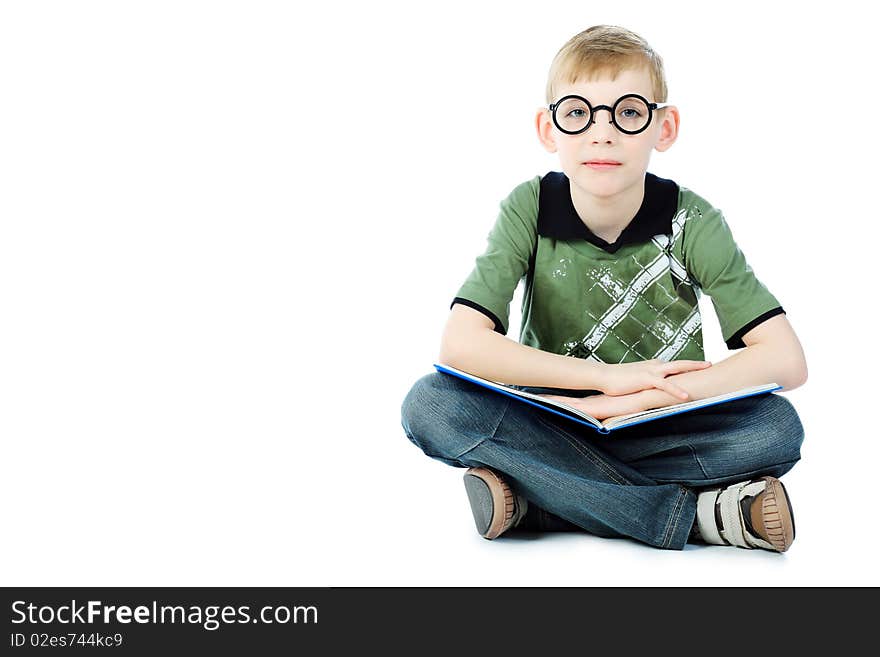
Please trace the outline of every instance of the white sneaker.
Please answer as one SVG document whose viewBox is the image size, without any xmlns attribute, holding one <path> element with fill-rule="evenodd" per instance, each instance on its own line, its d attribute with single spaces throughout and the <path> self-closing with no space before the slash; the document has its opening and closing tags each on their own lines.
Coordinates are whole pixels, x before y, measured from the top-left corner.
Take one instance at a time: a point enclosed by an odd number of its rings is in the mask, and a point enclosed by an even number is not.
<svg viewBox="0 0 880 657">
<path fill-rule="evenodd" d="M 699 492 L 697 502 L 697 528 L 702 539 L 707 543 L 721 545 L 733 545 L 747 549 L 760 548 L 781 552 L 789 548 L 795 537 L 794 519 L 788 495 L 782 483 L 776 477 L 764 476 L 759 479 L 737 483 L 722 489 L 715 489 Z"/>
</svg>

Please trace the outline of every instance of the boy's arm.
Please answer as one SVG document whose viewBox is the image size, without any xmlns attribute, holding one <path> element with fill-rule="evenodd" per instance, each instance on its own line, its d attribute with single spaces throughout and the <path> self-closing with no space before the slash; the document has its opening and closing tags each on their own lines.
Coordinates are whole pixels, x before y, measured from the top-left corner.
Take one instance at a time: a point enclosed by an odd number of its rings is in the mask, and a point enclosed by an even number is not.
<svg viewBox="0 0 880 657">
<path fill-rule="evenodd" d="M 712 365 L 706 361 L 683 360 L 664 362 L 657 359 L 621 364 L 610 364 L 551 353 L 521 344 L 507 338 L 495 331 L 493 321 L 481 312 L 461 304 L 454 304 L 443 335 L 439 357 L 440 362 L 491 380 L 509 384 L 537 387 L 600 391 L 614 395 L 623 395 L 654 388 L 664 391 L 671 398 L 681 402 L 687 399 L 687 393 L 674 383 L 671 375 L 694 370 L 702 370 Z"/>
<path fill-rule="evenodd" d="M 667 378 L 688 392 L 691 400 L 702 399 L 765 383 L 778 383 L 786 390 L 791 390 L 803 384 L 807 378 L 807 369 L 801 345 L 785 315 L 777 315 L 763 322 L 742 337 L 746 347 L 734 355 L 704 370 L 687 372 Z M 548 395 L 547 397 L 570 404 L 601 420 L 615 416 L 639 412 L 682 402 L 662 389 L 646 389 L 634 393 L 614 396 L 605 394 L 576 399 Z"/>
<path fill-rule="evenodd" d="M 495 331 L 493 322 L 484 314 L 467 306 L 454 304 L 442 337 L 439 363 L 449 365 L 487 379 L 515 385 L 558 388 L 577 390 L 600 390 L 604 388 L 602 363 L 550 353 L 516 342 Z"/>
<path fill-rule="evenodd" d="M 807 381 L 807 367 L 802 347 L 786 316 L 782 314 L 768 319 L 745 334 L 742 339 L 746 348 L 704 370 L 684 373 L 669 377 L 679 386 L 688 392 L 692 400 L 701 399 L 756 385 L 774 382 L 782 386 L 784 390 L 793 390 Z M 674 404 L 681 401 L 661 390 L 654 389 L 634 393 L 633 397 L 637 399 L 638 411 Z M 637 412 L 628 409 L 624 412 Z"/>
</svg>

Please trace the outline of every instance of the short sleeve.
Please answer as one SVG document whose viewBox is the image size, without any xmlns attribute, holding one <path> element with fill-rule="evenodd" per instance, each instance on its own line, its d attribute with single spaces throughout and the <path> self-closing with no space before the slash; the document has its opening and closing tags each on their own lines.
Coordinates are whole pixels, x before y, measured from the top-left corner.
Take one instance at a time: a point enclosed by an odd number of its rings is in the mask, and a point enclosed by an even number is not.
<svg viewBox="0 0 880 657">
<path fill-rule="evenodd" d="M 695 194 L 689 193 L 691 197 L 683 230 L 683 253 L 688 274 L 711 299 L 719 321 L 723 338 L 730 350 L 746 347 L 741 338 L 752 329 L 771 317 L 785 312 L 776 298 L 758 279 L 738 246 L 722 213 Z"/>
<path fill-rule="evenodd" d="M 474 268 L 458 291 L 452 304 L 461 303 L 482 312 L 494 322 L 496 331 L 506 335 L 509 324 L 510 301 L 519 282 L 528 270 L 530 260 L 537 238 L 538 197 L 540 185 L 540 175 L 536 177 L 519 185 L 501 202 L 499 214 L 489 234 L 486 250 L 476 259 Z"/>
</svg>

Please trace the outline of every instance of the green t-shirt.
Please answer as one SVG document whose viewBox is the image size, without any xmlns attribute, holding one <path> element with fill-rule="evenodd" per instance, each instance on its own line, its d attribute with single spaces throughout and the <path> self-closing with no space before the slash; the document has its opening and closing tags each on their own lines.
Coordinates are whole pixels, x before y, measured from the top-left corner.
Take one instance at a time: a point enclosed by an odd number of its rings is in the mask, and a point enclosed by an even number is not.
<svg viewBox="0 0 880 657">
<path fill-rule="evenodd" d="M 737 246 L 722 213 L 697 194 L 668 180 L 646 173 L 644 202 L 636 215 L 612 245 L 592 233 L 580 219 L 572 203 L 568 178 L 558 171 L 519 184 L 501 204 L 500 213 L 488 237 L 488 245 L 453 301 L 478 309 L 494 322 L 496 331 L 507 334 L 510 302 L 518 283 L 525 278 L 520 342 L 545 351 L 609 363 L 632 362 L 657 358 L 661 360 L 704 359 L 701 318 L 697 300 L 702 291 L 710 296 L 716 311 L 724 340 L 730 349 L 743 348 L 742 335 L 770 317 L 784 312 L 778 301 L 757 278 Z"/>
</svg>

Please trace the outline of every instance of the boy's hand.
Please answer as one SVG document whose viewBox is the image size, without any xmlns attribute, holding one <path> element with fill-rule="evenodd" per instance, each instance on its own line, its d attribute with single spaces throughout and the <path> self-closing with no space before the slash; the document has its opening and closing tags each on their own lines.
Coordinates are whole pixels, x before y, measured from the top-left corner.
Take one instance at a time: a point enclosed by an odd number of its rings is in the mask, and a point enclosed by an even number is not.
<svg viewBox="0 0 880 657">
<path fill-rule="evenodd" d="M 595 395 L 582 398 L 541 394 L 537 396 L 563 403 L 573 407 L 599 420 L 604 420 L 610 417 L 638 412 L 649 409 L 651 405 L 646 395 L 640 392 L 621 396 Z"/>
<path fill-rule="evenodd" d="M 657 359 L 652 360 L 620 364 L 608 364 L 607 369 L 604 373 L 604 384 L 599 390 L 611 396 L 625 395 L 643 390 L 655 388 L 662 390 L 683 401 L 688 399 L 688 393 L 664 377 L 690 371 L 706 369 L 713 364 L 709 361 L 681 360 L 665 362 Z"/>
</svg>

